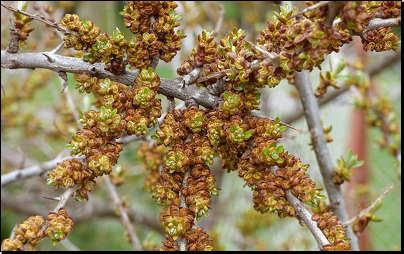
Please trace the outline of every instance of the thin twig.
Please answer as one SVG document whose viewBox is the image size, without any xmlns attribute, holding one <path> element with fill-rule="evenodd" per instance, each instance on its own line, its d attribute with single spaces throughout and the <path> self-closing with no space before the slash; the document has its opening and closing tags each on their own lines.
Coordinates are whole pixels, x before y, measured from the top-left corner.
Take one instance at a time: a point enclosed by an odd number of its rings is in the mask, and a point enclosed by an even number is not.
<svg viewBox="0 0 404 254">
<path fill-rule="evenodd" d="M 47 25 L 65 33 L 66 34 L 71 34 L 75 36 L 80 36 L 79 33 L 70 30 L 59 25 L 55 22 L 52 22 L 48 20 L 43 16 L 36 16 L 23 11 L 17 9 L 11 6 L 6 5 L 2 3 L 0 5 L 12 12 L 14 12 L 19 13 L 32 19 L 35 20 L 39 21 Z"/>
<path fill-rule="evenodd" d="M 137 251 L 142 251 L 143 249 L 138 237 L 126 211 L 120 199 L 115 187 L 111 182 L 109 175 L 104 175 L 103 177 L 112 199 L 115 205 L 118 207 L 122 222 L 123 225 L 127 230 L 131 240 L 132 244 Z"/>
<path fill-rule="evenodd" d="M 363 210 L 358 214 L 354 217 L 347 221 L 342 223 L 343 226 L 346 227 L 350 224 L 354 222 L 358 219 L 363 216 L 367 213 L 371 211 L 384 197 L 388 194 L 397 183 L 399 181 L 397 181 L 391 186 L 376 199 L 374 203 L 367 208 Z"/>
<path fill-rule="evenodd" d="M 327 5 L 333 1 L 321 1 L 304 9 L 297 13 L 298 14 L 293 15 L 287 19 L 291 19 L 295 17 L 303 14 L 310 11 L 323 6 Z"/>
<path fill-rule="evenodd" d="M 223 4 L 219 4 L 219 8 L 220 8 L 219 12 L 219 16 L 218 20 L 216 24 L 215 31 L 214 29 L 213 35 L 214 37 L 218 37 L 216 36 L 218 35 L 222 25 L 225 14 L 224 4 L 223 6 Z"/>
</svg>

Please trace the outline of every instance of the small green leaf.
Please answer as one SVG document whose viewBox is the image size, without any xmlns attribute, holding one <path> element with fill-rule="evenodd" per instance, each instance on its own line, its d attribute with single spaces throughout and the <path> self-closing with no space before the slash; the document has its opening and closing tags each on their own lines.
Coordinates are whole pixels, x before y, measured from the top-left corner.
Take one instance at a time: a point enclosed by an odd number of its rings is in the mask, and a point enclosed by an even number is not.
<svg viewBox="0 0 404 254">
<path fill-rule="evenodd" d="M 111 116 L 114 117 L 117 112 L 117 109 L 114 109 L 112 112 Z"/>
<path fill-rule="evenodd" d="M 356 168 L 362 166 L 364 163 L 364 161 L 358 161 L 352 165 L 351 168 Z"/>
<path fill-rule="evenodd" d="M 310 174 L 309 173 L 305 173 L 305 176 L 306 174 L 309 178 L 310 176 Z"/>
<path fill-rule="evenodd" d="M 274 123 L 277 124 L 281 123 L 280 122 L 279 116 L 278 118 L 277 116 Z"/>
<path fill-rule="evenodd" d="M 283 145 L 280 145 L 275 149 L 277 154 L 279 154 L 283 152 L 284 150 Z"/>
<path fill-rule="evenodd" d="M 82 118 L 84 116 L 83 112 L 79 110 L 79 113 Z"/>
<path fill-rule="evenodd" d="M 172 223 L 176 226 L 178 226 L 178 222 L 176 220 L 172 220 Z"/>
<path fill-rule="evenodd" d="M 287 126 L 282 126 L 279 128 L 279 132 L 282 132 L 286 130 L 287 128 Z"/>
<path fill-rule="evenodd" d="M 157 135 L 151 135 L 151 138 L 155 140 L 158 140 L 159 139 Z"/>
<path fill-rule="evenodd" d="M 231 41 L 230 41 L 226 44 L 231 48 L 233 47 L 233 45 Z"/>
<path fill-rule="evenodd" d="M 259 100 L 261 96 L 261 93 L 259 93 L 256 95 L 256 99 Z"/>
<path fill-rule="evenodd" d="M 248 131 L 244 133 L 244 137 L 245 139 L 249 139 L 252 135 L 253 134 L 249 131 Z"/>
<path fill-rule="evenodd" d="M 269 146 L 269 148 L 276 147 L 276 143 L 274 142 L 273 144 L 272 142 Z"/>
<path fill-rule="evenodd" d="M 69 144 L 67 144 L 66 147 L 66 149 L 72 149 L 76 146 Z"/>
<path fill-rule="evenodd" d="M 230 128 L 231 132 L 234 133 L 236 129 L 236 128 L 233 124 Z"/>
<path fill-rule="evenodd" d="M 169 15 L 173 15 L 174 14 L 174 10 L 172 9 L 170 9 L 169 14 Z"/>
<path fill-rule="evenodd" d="M 179 155 L 177 154 L 175 154 L 175 157 L 176 161 L 179 161 L 180 159 Z"/>
<path fill-rule="evenodd" d="M 53 183 L 53 178 L 49 178 L 48 180 L 47 178 L 46 184 L 49 185 Z"/>
<path fill-rule="evenodd" d="M 347 155 L 347 160 L 345 161 L 350 162 L 353 155 L 353 153 L 352 149 L 350 149 Z"/>
<path fill-rule="evenodd" d="M 154 72 L 153 71 L 152 67 L 149 67 L 148 70 L 149 75 L 150 75 Z"/>
<path fill-rule="evenodd" d="M 107 109 L 103 106 L 100 108 L 102 113 L 104 116 L 108 115 Z"/>
<path fill-rule="evenodd" d="M 230 94 L 227 90 L 224 94 L 225 101 L 226 99 L 227 101 L 227 99 L 230 95 Z"/>
<path fill-rule="evenodd" d="M 247 53 L 244 54 L 246 55 L 253 55 L 255 54 L 251 52 L 247 52 Z M 248 44 L 247 43 L 247 45 L 248 45 Z"/>
<path fill-rule="evenodd" d="M 268 149 L 264 148 L 263 151 L 266 156 L 269 156 L 269 152 L 270 152 Z"/>
<path fill-rule="evenodd" d="M 318 197 L 324 200 L 327 198 L 325 195 L 319 194 Z"/>
</svg>

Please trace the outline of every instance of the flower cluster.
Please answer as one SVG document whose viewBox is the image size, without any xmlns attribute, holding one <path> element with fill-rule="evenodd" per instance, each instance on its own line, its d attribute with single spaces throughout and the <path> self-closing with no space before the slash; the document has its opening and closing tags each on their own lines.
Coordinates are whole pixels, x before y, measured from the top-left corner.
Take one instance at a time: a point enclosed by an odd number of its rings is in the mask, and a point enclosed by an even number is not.
<svg viewBox="0 0 404 254">
<path fill-rule="evenodd" d="M 216 42 L 213 41 L 214 37 L 213 36 L 213 32 L 208 32 L 204 29 L 201 34 L 198 35 L 198 39 L 199 43 L 197 47 L 193 49 L 191 54 L 189 56 L 184 62 L 177 70 L 178 75 L 182 76 L 189 73 L 194 69 L 203 66 L 203 64 L 208 64 L 204 71 L 206 75 L 208 75 L 214 72 L 218 71 L 217 64 L 218 63 L 214 63 L 217 57 L 218 57 L 217 46 Z M 201 84 L 197 84 L 200 86 Z"/>
<path fill-rule="evenodd" d="M 163 217 L 165 229 L 166 234 L 169 235 L 175 240 L 180 236 L 184 236 L 187 231 L 191 229 L 194 224 L 194 220 L 195 218 L 193 213 L 190 209 L 184 208 L 180 208 L 176 205 L 171 203 L 170 207 L 170 211 L 169 215 L 164 215 Z"/>
<path fill-rule="evenodd" d="M 127 51 L 129 64 L 139 69 L 148 67 L 155 56 L 166 62 L 170 62 L 181 48 L 181 44 L 180 40 L 187 36 L 182 35 L 180 30 L 174 31 L 174 28 L 180 25 L 177 21 L 181 19 L 183 15 L 174 15 L 174 9 L 178 6 L 175 2 L 161 1 L 129 1 L 128 5 L 124 7 L 124 9 L 120 14 L 124 16 L 124 21 L 125 27 L 129 28 L 133 34 L 139 34 L 136 40 L 133 37 L 129 42 Z"/>
<path fill-rule="evenodd" d="M 126 129 L 129 135 L 137 134 L 137 136 L 146 134 L 148 128 L 158 123 L 158 119 L 161 115 L 161 100 L 156 98 L 155 97 L 160 85 L 160 77 L 155 73 L 151 67 L 147 69 L 142 69 L 141 73 L 136 77 L 134 89 L 127 94 L 127 98 L 131 105 L 126 112 L 126 116 L 124 119 L 127 123 L 127 127 Z"/>
<path fill-rule="evenodd" d="M 68 216 L 67 212 L 64 208 L 60 208 L 57 214 L 53 212 L 50 212 L 47 218 L 47 220 L 49 224 L 47 229 L 46 230 L 46 235 L 51 238 L 52 242 L 53 246 L 54 245 L 58 242 L 65 239 L 67 236 L 72 230 L 74 222 L 72 218 Z"/>
<path fill-rule="evenodd" d="M 186 250 L 189 251 L 211 251 L 213 248 L 213 243 L 212 239 L 210 239 L 208 234 L 204 231 L 203 232 L 203 228 L 198 228 L 196 229 L 192 229 L 189 231 L 185 233 L 184 237 L 188 240 L 188 244 Z"/>
<path fill-rule="evenodd" d="M 32 19 L 26 16 L 16 12 L 14 12 L 14 27 L 10 27 L 11 34 L 15 36 L 18 36 L 18 42 L 20 47 L 25 47 L 26 45 L 26 39 L 27 41 L 29 34 L 36 28 L 32 28 L 29 26 L 29 22 L 33 20 Z M 28 3 L 25 3 L 21 10 L 25 11 L 26 10 Z M 10 40 L 13 38 L 12 36 Z"/>
<path fill-rule="evenodd" d="M 195 214 L 198 221 L 203 216 L 208 216 L 208 209 L 211 209 L 211 196 L 213 195 L 217 196 L 219 188 L 214 185 L 215 181 L 215 176 L 211 172 L 207 165 L 200 164 L 196 164 L 192 169 L 190 176 L 187 179 L 187 186 L 181 189 L 181 195 L 185 197 L 186 203 L 191 211 Z"/>
<path fill-rule="evenodd" d="M 23 250 L 23 244 L 28 242 L 34 246 L 38 244 L 45 236 L 45 232 L 40 229 L 44 226 L 44 221 L 43 217 L 39 216 L 31 216 L 25 221 L 21 224 L 18 225 L 20 226 L 13 231 L 15 235 L 13 240 L 8 238 L 4 240 L 1 245 L 1 251 L 10 251 Z M 28 250 L 35 250 L 33 246 Z"/>
<path fill-rule="evenodd" d="M 72 31 L 79 33 L 79 36 L 75 36 L 74 34 L 69 34 L 64 37 L 64 41 L 66 42 L 64 46 L 66 48 L 73 48 L 77 50 L 85 50 L 90 48 L 96 43 L 97 39 L 101 32 L 99 28 L 94 24 L 90 21 L 85 20 L 84 18 L 82 22 L 76 14 L 66 14 L 62 20 L 61 25 L 66 28 Z"/>
<path fill-rule="evenodd" d="M 341 221 L 338 221 L 338 217 L 331 212 L 328 212 L 321 215 L 317 214 L 313 214 L 312 220 L 317 221 L 318 226 L 331 244 L 332 245 L 323 246 L 324 251 L 345 251 L 350 250 L 350 246 L 349 239 L 345 238 L 345 233 L 346 231 L 343 226 Z"/>
<path fill-rule="evenodd" d="M 398 43 L 400 40 L 397 35 L 388 32 L 391 30 L 391 27 L 383 27 L 378 29 L 374 29 L 362 35 L 361 36 L 364 51 L 373 51 L 380 52 L 384 51 L 391 50 L 391 49 L 399 53 L 398 48 Z"/>
</svg>

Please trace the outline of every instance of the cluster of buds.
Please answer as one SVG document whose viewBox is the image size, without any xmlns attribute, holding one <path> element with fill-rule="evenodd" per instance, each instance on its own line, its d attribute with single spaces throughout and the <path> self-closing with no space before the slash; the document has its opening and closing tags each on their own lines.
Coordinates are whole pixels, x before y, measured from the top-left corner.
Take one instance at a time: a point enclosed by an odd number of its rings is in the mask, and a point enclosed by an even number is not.
<svg viewBox="0 0 404 254">
<path fill-rule="evenodd" d="M 366 214 L 359 218 L 353 223 L 352 228 L 356 236 L 359 237 L 365 229 L 371 220 L 377 222 L 382 221 L 382 219 L 375 217 L 377 216 L 373 213 L 374 211 L 370 212 L 367 212 Z M 375 210 L 377 209 L 372 209 Z"/>
<path fill-rule="evenodd" d="M 46 230 L 46 235 L 51 238 L 52 242 L 53 246 L 54 245 L 58 242 L 65 239 L 67 236 L 72 230 L 74 222 L 72 218 L 68 216 L 67 212 L 64 208 L 60 208 L 57 214 L 53 212 L 50 212 L 47 218 L 47 220 L 49 224 L 47 229 Z"/>
<path fill-rule="evenodd" d="M 180 208 L 176 205 L 171 203 L 170 208 L 170 212 L 168 215 L 164 215 L 163 218 L 165 229 L 166 234 L 169 235 L 175 240 L 180 236 L 184 236 L 186 232 L 190 230 L 194 224 L 194 218 L 195 220 L 194 214 L 190 209 L 186 208 Z"/>
<path fill-rule="evenodd" d="M 350 250 L 350 246 L 349 239 L 345 238 L 345 233 L 346 231 L 343 226 L 341 221 L 338 221 L 338 217 L 331 212 L 328 212 L 321 215 L 317 214 L 313 214 L 312 219 L 313 221 L 317 221 L 318 226 L 331 244 L 329 245 L 323 246 L 324 251 L 345 251 Z"/>
<path fill-rule="evenodd" d="M 129 1 L 128 5 L 124 7 L 124 9 L 120 14 L 124 16 L 124 21 L 125 27 L 129 28 L 133 34 L 139 34 L 136 41 L 133 37 L 128 44 L 128 60 L 131 65 L 139 69 L 148 67 L 155 56 L 166 62 L 170 62 L 181 48 L 181 44 L 180 40 L 186 37 L 185 35 L 180 35 L 181 31 L 174 31 L 174 28 L 180 25 L 177 21 L 181 19 L 183 15 L 174 15 L 174 9 L 178 6 L 175 2 L 161 1 L 156 2 L 152 1 Z"/>
<path fill-rule="evenodd" d="M 218 57 L 217 46 L 216 42 L 213 41 L 214 37 L 213 36 L 213 32 L 208 32 L 204 29 L 201 34 L 198 35 L 198 39 L 199 43 L 197 47 L 192 50 L 192 52 L 189 56 L 184 62 L 177 70 L 178 75 L 182 76 L 189 73 L 194 69 L 203 66 L 203 64 L 211 64 L 211 66 L 207 67 L 204 71 L 206 75 L 208 75 L 219 70 L 217 68 L 217 64 L 213 63 L 216 59 Z M 196 85 L 201 85 L 200 83 Z"/>
<path fill-rule="evenodd" d="M 31 216 L 21 224 L 20 223 L 18 228 L 14 230 L 15 235 L 13 240 L 8 238 L 4 240 L 1 245 L 1 251 L 11 251 L 24 250 L 23 244 L 29 242 L 32 246 L 27 250 L 35 250 L 33 246 L 38 244 L 45 236 L 45 232 L 40 229 L 44 226 L 44 221 L 43 217 L 39 216 Z"/>
<path fill-rule="evenodd" d="M 85 20 L 84 18 L 82 22 L 76 14 L 66 14 L 62 20 L 61 25 L 66 28 L 72 31 L 79 33 L 79 36 L 76 36 L 73 34 L 66 35 L 64 38 L 65 43 L 64 48 L 73 48 L 77 50 L 85 50 L 90 48 L 96 43 L 97 39 L 101 32 L 99 28 L 94 24 L 90 21 Z"/>
<path fill-rule="evenodd" d="M 341 21 L 339 25 L 342 30 L 352 30 L 358 33 L 362 32 L 364 28 L 369 22 L 373 16 L 368 10 L 366 2 L 357 1 L 357 2 L 352 1 L 346 3 L 341 10 Z"/>
<path fill-rule="evenodd" d="M 158 204 L 159 203 L 166 203 L 170 202 L 179 197 L 180 189 L 181 191 L 181 186 L 184 175 L 183 173 L 176 172 L 170 173 L 168 169 L 167 168 L 163 168 L 161 172 L 159 181 L 155 184 L 155 191 L 156 193 L 152 195 L 152 198 L 156 199 Z"/>
<path fill-rule="evenodd" d="M 89 50 L 87 54 L 83 58 L 84 61 L 88 61 L 92 64 L 96 62 L 101 62 L 107 64 L 105 70 L 109 71 L 114 74 L 117 75 L 124 73 L 125 66 L 125 62 L 123 60 L 128 47 L 128 42 L 124 38 L 124 34 L 118 30 L 113 30 L 113 36 L 108 37 L 107 33 L 104 33 L 97 37 L 96 41 Z"/>
<path fill-rule="evenodd" d="M 79 93 L 85 93 L 83 92 L 90 93 L 91 93 L 93 87 L 98 84 L 98 79 L 95 77 L 91 77 L 88 75 L 82 74 L 84 75 L 80 75 L 77 79 L 76 77 L 76 86 L 75 88 L 79 90 Z"/>
<path fill-rule="evenodd" d="M 208 234 L 204 231 L 203 232 L 203 228 L 198 228 L 196 229 L 192 229 L 189 231 L 185 233 L 184 237 L 188 240 L 188 244 L 186 250 L 189 251 L 211 251 L 213 248 L 213 243 L 212 239 L 210 239 Z"/>
<path fill-rule="evenodd" d="M 380 5 L 380 9 L 376 12 L 375 17 L 378 18 L 386 19 L 387 18 L 394 18 L 400 16 L 401 12 L 401 2 L 399 1 L 382 1 Z"/>
<path fill-rule="evenodd" d="M 66 186 L 72 187 L 76 184 L 82 184 L 86 180 L 94 177 L 92 171 L 86 168 L 85 164 L 74 158 L 72 159 L 65 159 L 62 163 L 58 162 L 56 168 L 52 172 L 48 172 L 48 177 L 47 183 L 48 185 L 52 184 L 57 187 L 55 187 L 55 191 L 61 186 L 68 187 Z"/>
<path fill-rule="evenodd" d="M 314 95 L 319 99 L 323 98 L 325 94 L 328 87 L 331 86 L 335 88 L 341 88 L 337 86 L 337 81 L 335 73 L 331 72 L 320 72 L 320 83 L 316 90 L 315 91 Z"/>
<path fill-rule="evenodd" d="M 364 51 L 373 51 L 380 52 L 384 51 L 391 50 L 391 49 L 399 53 L 398 48 L 398 43 L 400 40 L 397 35 L 388 32 L 391 30 L 391 27 L 383 27 L 381 28 L 372 30 L 362 35 L 361 36 Z"/>
<path fill-rule="evenodd" d="M 23 15 L 17 12 L 13 12 L 14 14 L 14 27 L 11 27 L 10 29 L 12 37 L 11 36 L 10 41 L 14 36 L 18 36 L 18 42 L 20 47 L 25 47 L 26 45 L 26 41 L 29 35 L 36 28 L 32 28 L 29 26 L 29 22 L 33 20 L 30 17 Z M 27 5 L 28 7 L 28 2 L 24 3 L 21 9 L 22 11 L 26 11 Z"/>
<path fill-rule="evenodd" d="M 214 185 L 215 181 L 215 176 L 211 172 L 207 165 L 200 164 L 196 164 L 192 169 L 190 176 L 187 179 L 187 186 L 181 189 L 181 193 L 185 198 L 186 203 L 191 211 L 195 214 L 198 221 L 204 215 L 208 218 L 208 209 L 211 209 L 211 196 L 213 195 L 217 196 L 219 188 Z"/>
<path fill-rule="evenodd" d="M 158 123 L 158 119 L 161 115 L 161 100 L 155 98 L 160 85 L 160 77 L 155 73 L 151 67 L 147 69 L 142 69 L 141 73 L 136 77 L 135 81 L 134 89 L 127 94 L 128 101 L 131 103 L 126 113 L 126 117 L 124 119 L 127 123 L 127 127 L 126 129 L 129 135 L 136 134 L 137 136 L 146 134 L 148 128 Z"/>
<path fill-rule="evenodd" d="M 155 247 L 154 251 L 180 251 L 180 250 L 176 242 L 176 241 L 173 240 L 171 236 L 166 236 L 166 240 L 164 240 L 162 241 L 163 245 L 162 247 L 156 248 Z"/>
<path fill-rule="evenodd" d="M 157 145 L 165 144 L 163 145 L 167 147 L 172 146 L 178 143 L 182 143 L 183 139 L 187 137 L 188 133 L 184 124 L 182 110 L 174 109 L 172 112 L 168 112 L 165 118 L 163 123 L 160 125 L 160 129 L 157 130 L 155 136 L 152 136 L 152 138 L 157 140 Z"/>
</svg>

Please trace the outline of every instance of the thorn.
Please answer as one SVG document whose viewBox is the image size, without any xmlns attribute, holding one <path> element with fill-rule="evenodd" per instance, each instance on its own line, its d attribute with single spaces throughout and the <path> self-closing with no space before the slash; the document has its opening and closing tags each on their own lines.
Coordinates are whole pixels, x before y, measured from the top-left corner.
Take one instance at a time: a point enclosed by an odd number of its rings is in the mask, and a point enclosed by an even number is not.
<svg viewBox="0 0 404 254">
<path fill-rule="evenodd" d="M 51 200 L 60 201 L 61 199 L 61 197 L 41 197 L 43 198 Z"/>
</svg>

